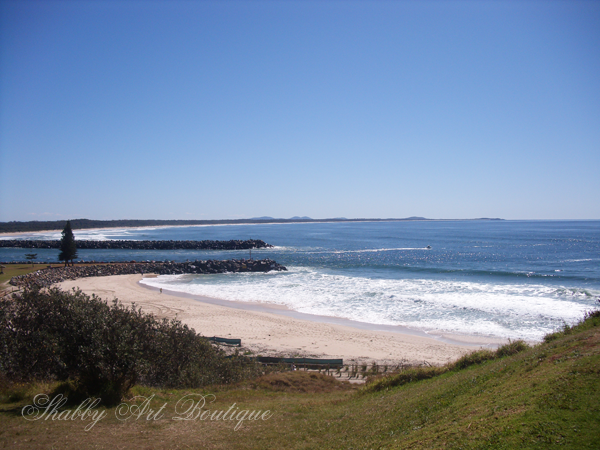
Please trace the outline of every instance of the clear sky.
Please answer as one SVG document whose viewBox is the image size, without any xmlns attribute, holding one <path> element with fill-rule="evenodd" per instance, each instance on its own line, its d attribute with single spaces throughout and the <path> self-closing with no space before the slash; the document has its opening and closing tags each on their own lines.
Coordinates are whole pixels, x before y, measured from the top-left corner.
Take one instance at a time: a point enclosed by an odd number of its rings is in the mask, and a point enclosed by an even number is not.
<svg viewBox="0 0 600 450">
<path fill-rule="evenodd" d="M 0 1 L 0 220 L 115 219 L 211 219 L 307 216 L 315 218 L 402 217 L 455 218 L 500 217 L 508 219 L 600 219 L 600 1 L 116 1 Z"/>
</svg>

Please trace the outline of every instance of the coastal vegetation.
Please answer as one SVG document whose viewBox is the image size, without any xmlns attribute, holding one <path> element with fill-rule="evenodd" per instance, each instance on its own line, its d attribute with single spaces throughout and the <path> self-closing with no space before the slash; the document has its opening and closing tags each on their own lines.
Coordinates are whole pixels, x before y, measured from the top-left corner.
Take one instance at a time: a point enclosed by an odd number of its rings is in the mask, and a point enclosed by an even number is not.
<svg viewBox="0 0 600 450">
<path fill-rule="evenodd" d="M 31 261 L 32 267 L 34 267 L 34 262 L 37 258 L 37 254 L 31 253 L 29 254 L 25 254 L 25 256 L 26 260 Z"/>
<path fill-rule="evenodd" d="M 59 244 L 60 252 L 58 258 L 59 261 L 65 261 L 65 267 L 67 267 L 69 260 L 73 266 L 73 260 L 77 258 L 77 246 L 75 240 L 74 234 L 71 227 L 70 221 L 67 221 L 64 228 L 62 232 L 62 237 Z"/>
<path fill-rule="evenodd" d="M 394 221 L 417 220 L 431 220 L 421 217 L 412 217 L 401 219 L 369 219 L 365 218 L 349 219 L 343 218 L 313 219 L 301 217 L 296 217 L 289 219 L 266 218 L 246 219 L 206 220 L 137 220 L 133 219 L 119 220 L 100 220 L 80 219 L 70 220 L 73 229 L 110 228 L 133 227 L 164 226 L 216 225 L 233 224 L 285 223 L 296 222 L 350 222 L 373 221 Z M 0 222 L 0 233 L 5 233 L 26 232 L 60 230 L 66 225 L 66 220 L 60 220 L 56 221 L 20 221 Z"/>
<path fill-rule="evenodd" d="M 45 290 L 29 289 L 0 301 L 0 374 L 8 380 L 20 382 L 43 381 L 58 381 L 63 383 L 57 389 L 66 391 L 73 402 L 90 397 L 99 397 L 107 405 L 118 404 L 125 393 L 137 383 L 148 386 L 173 387 L 197 387 L 215 384 L 228 384 L 259 373 L 260 367 L 236 355 L 228 357 L 191 329 L 177 320 L 159 320 L 134 307 L 127 308 L 116 300 L 110 305 L 95 296 L 90 297 L 79 291 L 65 292 L 55 288 Z"/>
<path fill-rule="evenodd" d="M 313 449 L 378 448 L 423 449 L 427 448 L 500 449 L 528 448 L 543 449 L 556 447 L 572 449 L 598 448 L 600 444 L 600 335 L 600 312 L 591 312 L 577 325 L 563 327 L 532 347 L 517 340 L 495 351 L 479 351 L 440 368 L 408 368 L 399 373 L 373 377 L 362 387 L 349 385 L 315 372 L 298 371 L 266 374 L 245 374 L 224 383 L 211 375 L 200 388 L 175 389 L 179 378 L 173 368 L 169 373 L 175 378 L 139 378 L 126 396 L 130 404 L 140 408 L 144 405 L 156 412 L 163 406 L 161 418 L 124 421 L 116 417 L 117 407 L 96 407 L 106 416 L 90 430 L 83 429 L 89 421 L 25 420 L 21 412 L 39 393 L 73 392 L 60 381 L 20 381 L 5 374 L 0 387 L 0 446 L 17 448 L 113 448 L 116 441 L 125 448 L 182 448 L 250 449 L 283 448 Z M 215 395 L 208 409 L 226 410 L 231 407 L 272 412 L 270 419 L 243 423 L 236 429 L 236 421 L 214 420 L 175 420 L 178 400 L 191 394 L 200 396 Z M 57 363 L 39 348 L 36 354 L 50 367 Z M 54 292 L 58 305 L 67 294 Z M 131 362 L 131 354 L 123 353 L 123 363 Z M 118 308 L 109 314 L 127 314 Z M 87 313 L 76 320 L 91 320 Z M 50 298 L 45 298 L 38 307 L 43 308 Z M 57 345 L 50 338 L 45 345 Z M 28 299 L 39 294 L 31 292 Z M 69 294 L 82 299 L 81 294 Z"/>
</svg>

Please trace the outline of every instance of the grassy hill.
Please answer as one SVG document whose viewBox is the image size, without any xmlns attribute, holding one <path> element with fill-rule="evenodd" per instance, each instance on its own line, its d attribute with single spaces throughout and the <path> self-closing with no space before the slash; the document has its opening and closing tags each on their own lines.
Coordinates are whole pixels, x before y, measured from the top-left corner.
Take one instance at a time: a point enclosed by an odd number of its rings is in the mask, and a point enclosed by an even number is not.
<svg viewBox="0 0 600 450">
<path fill-rule="evenodd" d="M 107 415 L 88 431 L 83 430 L 90 420 L 47 420 L 27 421 L 21 415 L 22 406 L 32 403 L 33 394 L 52 390 L 52 385 L 5 386 L 0 397 L 0 448 L 117 448 L 131 448 L 300 449 L 423 449 L 430 448 L 483 449 L 557 448 L 566 449 L 599 449 L 600 443 L 600 313 L 594 313 L 579 324 L 546 337 L 545 342 L 510 356 L 494 355 L 492 359 L 461 369 L 455 365 L 443 369 L 424 369 L 423 373 L 408 377 L 402 375 L 375 381 L 361 388 L 340 383 L 329 377 L 309 372 L 291 372 L 266 375 L 260 379 L 230 387 L 215 387 L 204 390 L 163 390 L 135 386 L 131 394 L 152 398 L 148 406 L 156 411 L 165 404 L 161 418 L 149 421 L 147 415 L 139 419 L 117 420 L 114 409 L 101 409 Z M 214 394 L 215 401 L 206 405 L 209 410 L 226 410 L 235 403 L 234 410 L 269 410 L 273 415 L 268 419 L 242 422 L 236 431 L 236 420 L 173 420 L 182 409 L 176 410 L 177 401 L 190 392 L 200 395 Z M 144 399 L 138 399 L 136 404 L 141 407 Z M 432 377 L 419 381 L 413 381 L 426 376 Z"/>
</svg>

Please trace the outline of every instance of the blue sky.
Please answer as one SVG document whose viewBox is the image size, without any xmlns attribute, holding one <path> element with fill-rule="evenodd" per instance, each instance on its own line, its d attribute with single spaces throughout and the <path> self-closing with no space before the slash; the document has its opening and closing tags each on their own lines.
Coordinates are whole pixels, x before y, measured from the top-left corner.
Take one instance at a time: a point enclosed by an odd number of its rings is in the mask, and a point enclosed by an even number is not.
<svg viewBox="0 0 600 450">
<path fill-rule="evenodd" d="M 0 221 L 76 219 L 216 219 L 257 217 L 389 217 L 545 219 L 600 219 L 600 1 L 501 2 L 497 1 L 47 1 L 0 1 Z"/>
</svg>

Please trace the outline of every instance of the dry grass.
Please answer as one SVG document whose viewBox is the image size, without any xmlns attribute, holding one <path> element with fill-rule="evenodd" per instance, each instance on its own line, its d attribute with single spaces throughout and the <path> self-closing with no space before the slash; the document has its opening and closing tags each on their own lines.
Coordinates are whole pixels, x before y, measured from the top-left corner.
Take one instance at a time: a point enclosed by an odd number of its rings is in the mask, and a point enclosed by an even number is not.
<svg viewBox="0 0 600 450">
<path fill-rule="evenodd" d="M 329 392 L 350 390 L 356 387 L 346 381 L 339 381 L 332 377 L 317 372 L 307 371 L 295 371 L 293 372 L 282 372 L 265 375 L 253 381 L 249 385 L 255 388 L 279 392 L 310 393 L 325 393 Z"/>
<path fill-rule="evenodd" d="M 21 416 L 23 406 L 32 403 L 34 393 L 51 392 L 51 386 L 38 385 L 28 390 L 28 397 L 16 402 L 1 404 L 0 448 L 21 449 L 232 449 L 253 449 L 286 448 L 285 442 L 280 442 L 283 435 L 292 439 L 288 444 L 293 445 L 298 418 L 310 416 L 312 410 L 326 409 L 332 404 L 346 400 L 353 395 L 353 387 L 348 383 L 343 383 L 322 374 L 300 371 L 266 375 L 250 383 L 241 384 L 233 388 L 222 386 L 216 389 L 194 390 L 163 390 L 136 386 L 130 393 L 130 398 L 140 396 L 152 399 L 148 402 L 146 413 L 139 418 L 134 417 L 121 421 L 116 418 L 117 408 L 98 408 L 107 415 L 88 431 L 84 429 L 91 421 L 44 420 L 28 421 Z M 266 420 L 245 421 L 236 431 L 237 420 L 214 420 L 197 418 L 193 420 L 174 420 L 184 409 L 175 406 L 180 399 L 191 393 L 197 401 L 206 395 L 205 410 L 227 411 L 234 405 L 233 411 L 239 412 L 244 410 L 265 412 L 269 411 L 274 414 Z M 148 420 L 149 411 L 159 411 L 164 404 L 160 418 Z M 143 407 L 142 399 L 127 402 Z"/>
</svg>

